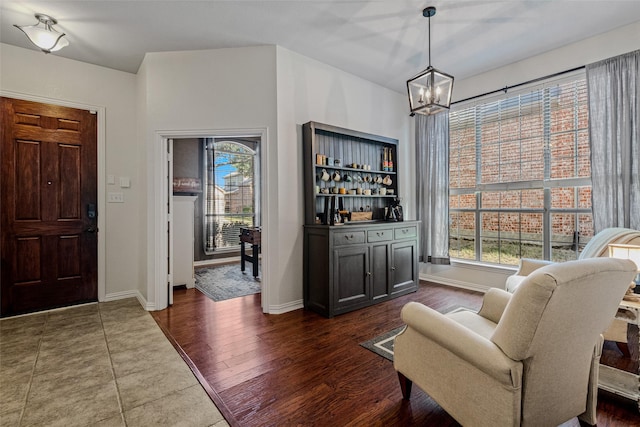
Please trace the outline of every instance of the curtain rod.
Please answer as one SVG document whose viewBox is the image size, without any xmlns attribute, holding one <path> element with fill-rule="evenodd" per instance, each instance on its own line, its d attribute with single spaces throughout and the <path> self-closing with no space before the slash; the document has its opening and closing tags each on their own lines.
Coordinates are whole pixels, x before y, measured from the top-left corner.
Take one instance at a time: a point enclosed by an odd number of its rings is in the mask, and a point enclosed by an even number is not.
<svg viewBox="0 0 640 427">
<path fill-rule="evenodd" d="M 455 101 L 450 104 L 453 105 L 459 103 L 468 101 L 482 97 L 500 92 L 506 93 L 508 90 L 522 86 L 534 83 L 551 78 L 576 71 L 585 68 L 585 65 L 581 66 L 570 69 L 552 74 L 534 79 L 521 83 L 509 86 L 505 86 L 504 88 L 491 91 L 478 95 L 466 98 L 466 99 Z"/>
</svg>

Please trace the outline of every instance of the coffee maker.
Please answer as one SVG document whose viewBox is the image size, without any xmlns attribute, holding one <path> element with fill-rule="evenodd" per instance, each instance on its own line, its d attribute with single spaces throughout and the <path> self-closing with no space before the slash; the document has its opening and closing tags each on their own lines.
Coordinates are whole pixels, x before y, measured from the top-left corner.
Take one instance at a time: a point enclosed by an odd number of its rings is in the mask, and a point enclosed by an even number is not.
<svg viewBox="0 0 640 427">
<path fill-rule="evenodd" d="M 400 198 L 394 198 L 392 202 L 385 209 L 385 221 L 403 221 L 403 212 L 402 207 L 400 204 Z"/>
</svg>

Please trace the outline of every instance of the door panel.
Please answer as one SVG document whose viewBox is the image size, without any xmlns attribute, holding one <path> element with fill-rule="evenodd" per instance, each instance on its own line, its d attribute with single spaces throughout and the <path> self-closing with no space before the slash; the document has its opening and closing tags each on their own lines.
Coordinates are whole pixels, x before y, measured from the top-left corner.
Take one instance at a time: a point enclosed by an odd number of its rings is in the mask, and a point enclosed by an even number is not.
<svg viewBox="0 0 640 427">
<path fill-rule="evenodd" d="M 389 245 L 385 243 L 381 245 L 372 245 L 371 249 L 372 253 L 372 283 L 373 299 L 382 298 L 388 296 L 389 270 Z"/>
<path fill-rule="evenodd" d="M 0 252 L 2 264 L 0 295 L 2 316 L 97 300 L 97 233 L 87 231 L 94 230 L 97 219 L 88 217 L 86 206 L 90 203 L 97 204 L 97 175 L 96 116 L 87 111 L 1 97 L 2 125 L 0 140 L 0 155 L 2 170 L 0 182 L 1 222 Z"/>
<path fill-rule="evenodd" d="M 369 270 L 369 250 L 368 246 L 357 245 L 343 247 L 334 250 L 334 303 L 336 308 L 340 309 L 351 306 L 366 303 L 370 300 L 369 279 L 370 275 Z"/>
<path fill-rule="evenodd" d="M 42 239 L 38 236 L 33 237 L 17 237 L 15 241 L 14 258 L 16 262 L 14 276 L 15 283 L 40 282 L 41 277 L 41 253 Z"/>
<path fill-rule="evenodd" d="M 81 158 L 80 147 L 61 144 L 59 146 L 59 160 L 60 182 L 59 190 L 60 210 L 58 217 L 60 219 L 80 219 L 81 216 L 80 211 L 81 193 L 80 185 L 82 173 L 81 168 Z"/>
<path fill-rule="evenodd" d="M 405 242 L 392 244 L 392 286 L 391 290 L 392 294 L 403 291 L 406 289 L 415 287 L 418 281 L 416 259 L 417 261 L 416 251 L 417 249 L 415 240 Z"/>
<path fill-rule="evenodd" d="M 15 144 L 15 158 L 16 156 L 15 178 L 16 188 L 19 189 L 19 196 L 15 200 L 15 220 L 40 220 L 40 198 L 39 183 L 41 182 L 40 173 L 40 152 L 41 146 L 38 142 L 17 140 Z"/>
<path fill-rule="evenodd" d="M 80 259 L 80 255 L 81 247 L 80 236 L 77 235 L 73 236 L 58 236 L 57 254 L 64 254 L 64 256 L 58 256 L 58 268 L 57 273 L 58 279 L 68 279 L 77 278 L 81 276 Z"/>
</svg>

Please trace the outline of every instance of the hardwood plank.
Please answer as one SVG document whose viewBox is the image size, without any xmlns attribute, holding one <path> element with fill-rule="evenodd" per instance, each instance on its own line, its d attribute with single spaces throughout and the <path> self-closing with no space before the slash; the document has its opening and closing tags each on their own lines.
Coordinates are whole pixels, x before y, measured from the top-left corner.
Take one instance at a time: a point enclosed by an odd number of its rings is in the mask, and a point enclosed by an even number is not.
<svg viewBox="0 0 640 427">
<path fill-rule="evenodd" d="M 299 310 L 279 315 L 262 314 L 259 294 L 220 302 L 213 302 L 195 289 L 175 290 L 173 307 L 152 314 L 172 342 L 181 349 L 216 404 L 232 426 L 296 425 L 378 425 L 390 426 L 423 425 L 458 426 L 457 422 L 418 387 L 414 387 L 410 402 L 403 401 L 396 373 L 391 362 L 361 347 L 360 343 L 401 325 L 400 310 L 408 301 L 419 301 L 435 309 L 442 309 L 456 305 L 479 309 L 482 297 L 480 293 L 421 281 L 418 292 L 370 307 L 327 319 L 311 311 Z M 598 425 L 611 427 L 637 425 L 640 421 L 635 403 L 601 391 L 598 406 Z"/>
</svg>

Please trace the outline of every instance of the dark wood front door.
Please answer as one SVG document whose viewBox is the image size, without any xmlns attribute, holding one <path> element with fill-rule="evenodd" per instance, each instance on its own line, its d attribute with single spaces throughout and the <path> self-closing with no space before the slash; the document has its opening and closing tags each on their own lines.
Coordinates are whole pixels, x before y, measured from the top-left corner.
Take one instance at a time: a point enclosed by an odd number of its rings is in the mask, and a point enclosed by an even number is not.
<svg viewBox="0 0 640 427">
<path fill-rule="evenodd" d="M 97 300 L 97 148 L 96 115 L 88 111 L 1 97 L 2 128 L 0 132 L 0 160 L 2 168 L 0 178 L 1 227 L 0 250 L 1 260 L 0 315 L 4 316 Z"/>
</svg>

